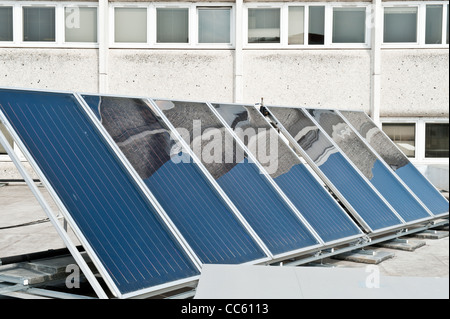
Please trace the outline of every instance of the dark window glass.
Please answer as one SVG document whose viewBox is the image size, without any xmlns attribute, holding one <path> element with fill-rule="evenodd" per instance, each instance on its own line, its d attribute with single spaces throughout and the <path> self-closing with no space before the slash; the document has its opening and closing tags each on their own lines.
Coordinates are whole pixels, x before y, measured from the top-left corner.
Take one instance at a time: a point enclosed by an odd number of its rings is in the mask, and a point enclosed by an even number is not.
<svg viewBox="0 0 450 319">
<path fill-rule="evenodd" d="M 324 45 L 324 40 L 325 10 L 325 6 L 310 6 L 309 9 L 309 24 L 308 43 L 311 45 Z"/>
<path fill-rule="evenodd" d="M 23 41 L 55 42 L 55 7 L 23 7 Z"/>
<path fill-rule="evenodd" d="M 425 157 L 444 158 L 449 158 L 449 123 L 432 123 L 434 124 L 426 123 L 425 146 Z"/>
<path fill-rule="evenodd" d="M 13 8 L 11 7 L 0 7 L 0 41 L 13 41 Z"/>
</svg>

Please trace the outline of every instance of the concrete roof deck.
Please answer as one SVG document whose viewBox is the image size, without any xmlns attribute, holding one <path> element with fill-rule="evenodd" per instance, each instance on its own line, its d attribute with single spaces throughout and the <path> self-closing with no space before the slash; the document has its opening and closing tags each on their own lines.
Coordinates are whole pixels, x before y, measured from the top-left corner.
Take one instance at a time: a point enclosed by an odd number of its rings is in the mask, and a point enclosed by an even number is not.
<svg viewBox="0 0 450 319">
<path fill-rule="evenodd" d="M 47 219 L 47 217 L 28 187 L 25 183 L 9 183 L 0 187 L 0 258 L 17 255 L 26 254 L 53 249 L 63 248 L 64 245 L 53 226 Z M 418 238 L 411 236 L 408 240 L 425 242 L 425 245 L 411 252 L 375 246 L 366 247 L 375 251 L 392 252 L 395 256 L 378 264 L 381 275 L 407 277 L 426 277 L 449 278 L 449 236 L 439 239 Z M 331 258 L 327 258 L 322 261 L 325 265 L 350 268 L 355 267 L 366 267 L 367 264 Z M 43 194 L 54 211 L 59 211 L 44 187 L 39 187 Z M 75 245 L 80 244 L 69 228 L 69 233 Z M 448 225 L 446 231 L 448 232 Z"/>
</svg>

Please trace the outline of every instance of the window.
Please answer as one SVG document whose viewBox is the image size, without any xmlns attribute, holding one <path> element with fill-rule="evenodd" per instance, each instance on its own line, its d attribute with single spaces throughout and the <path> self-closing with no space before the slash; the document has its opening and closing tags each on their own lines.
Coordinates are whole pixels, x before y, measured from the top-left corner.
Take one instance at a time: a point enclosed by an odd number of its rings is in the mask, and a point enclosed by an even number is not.
<svg viewBox="0 0 450 319">
<path fill-rule="evenodd" d="M 13 41 L 13 7 L 9 7 L 5 6 L 5 7 L 0 6 L 0 41 Z"/>
<path fill-rule="evenodd" d="M 308 43 L 311 45 L 323 45 L 325 40 L 325 6 L 310 6 L 309 9 L 309 24 Z"/>
<path fill-rule="evenodd" d="M 449 123 L 426 123 L 425 128 L 425 157 L 430 158 L 449 158 Z"/>
<path fill-rule="evenodd" d="M 304 14 L 305 8 L 302 6 L 290 6 L 288 10 L 289 15 L 288 20 L 288 45 L 299 44 L 304 44 Z"/>
<path fill-rule="evenodd" d="M 189 19 L 188 21 L 189 9 L 187 8 L 157 8 L 157 43 L 189 43 Z"/>
<path fill-rule="evenodd" d="M 411 157 L 415 157 L 415 123 L 382 123 L 382 130 L 388 135 L 391 140 L 395 142 L 400 149 L 406 156 Z"/>
<path fill-rule="evenodd" d="M 443 5 L 426 5 L 426 27 L 425 32 L 426 30 L 425 43 L 428 44 L 442 44 L 442 31 Z"/>
<path fill-rule="evenodd" d="M 383 131 L 395 142 L 402 152 L 417 163 L 437 163 L 448 164 L 449 148 L 449 121 L 441 118 L 387 118 L 383 120 L 382 127 Z"/>
<path fill-rule="evenodd" d="M 115 21 L 111 21 L 111 25 L 114 24 L 115 32 L 114 39 L 111 35 L 111 47 L 122 48 L 132 47 L 139 48 L 230 48 L 234 45 L 233 26 L 233 12 L 234 4 L 224 5 L 217 3 L 181 3 L 179 5 L 154 2 L 141 2 L 133 4 L 121 4 L 111 3 L 111 12 L 115 12 Z"/>
<path fill-rule="evenodd" d="M 55 42 L 55 7 L 39 7 L 31 6 L 29 7 L 23 7 L 23 41 Z"/>
<path fill-rule="evenodd" d="M 115 22 L 114 31 L 114 38 L 115 42 L 136 43 L 143 43 L 147 42 L 147 8 L 122 8 L 117 7 L 114 11 L 114 24 Z"/>
<path fill-rule="evenodd" d="M 248 8 L 248 43 L 280 43 L 280 8 Z"/>
<path fill-rule="evenodd" d="M 97 7 L 65 7 L 65 42 L 97 42 Z"/>
<path fill-rule="evenodd" d="M 230 8 L 198 8 L 198 43 L 231 43 L 230 36 L 231 12 Z"/>
<path fill-rule="evenodd" d="M 366 20 L 366 8 L 333 8 L 333 28 L 332 43 L 365 43 L 365 34 L 366 30 L 365 26 Z"/>
<path fill-rule="evenodd" d="M 369 34 L 366 24 L 366 17 L 369 6 L 362 4 L 355 5 L 328 3 L 324 5 L 319 5 L 312 3 L 303 3 L 285 2 L 281 4 L 275 3 L 265 5 L 247 4 L 248 9 L 248 44 L 279 44 L 279 48 L 287 48 L 295 46 L 309 47 L 322 46 L 329 48 L 343 47 L 362 48 L 369 48 Z"/>
<path fill-rule="evenodd" d="M 417 25 L 418 7 L 384 7 L 384 43 L 404 43 L 406 42 L 413 43 L 417 42 Z"/>
</svg>

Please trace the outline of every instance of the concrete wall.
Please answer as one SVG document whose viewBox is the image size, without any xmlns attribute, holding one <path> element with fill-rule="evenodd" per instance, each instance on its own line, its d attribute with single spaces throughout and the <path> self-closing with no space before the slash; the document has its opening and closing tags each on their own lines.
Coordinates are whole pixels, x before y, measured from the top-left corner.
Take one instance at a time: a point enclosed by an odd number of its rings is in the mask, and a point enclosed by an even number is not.
<svg viewBox="0 0 450 319">
<path fill-rule="evenodd" d="M 265 104 L 290 105 L 323 108 L 357 109 L 369 112 L 371 76 L 370 67 L 370 50 L 245 50 L 243 54 L 243 102 L 256 104 L 263 96 Z M 108 53 L 108 93 L 128 95 L 137 95 L 185 100 L 208 100 L 214 102 L 233 102 L 234 84 L 234 50 L 202 50 L 198 49 L 184 50 L 110 49 Z M 448 117 L 449 58 L 447 49 L 411 49 L 403 50 L 383 49 L 381 74 L 382 86 L 381 117 L 404 116 Z M 24 48 L 0 48 L 0 86 L 87 92 L 99 92 L 98 49 Z M 20 178 L 11 163 L 1 162 L 0 167 L 0 178 Z"/>
<path fill-rule="evenodd" d="M 368 112 L 370 105 L 370 54 L 368 50 L 301 50 L 297 51 L 285 50 L 244 50 L 244 100 L 250 102 L 259 102 L 262 96 L 266 104 L 289 105 L 322 108 L 357 109 L 361 109 Z"/>
<path fill-rule="evenodd" d="M 109 53 L 109 91 L 120 94 L 129 95 L 141 95 L 153 97 L 192 100 L 202 100 L 232 102 L 233 98 L 233 77 L 234 51 L 230 50 L 130 50 L 112 49 Z"/>
<path fill-rule="evenodd" d="M 23 177 L 21 176 L 14 163 L 10 161 L 1 161 L 0 159 L 0 181 L 6 181 L 23 180 Z M 28 162 L 24 162 L 22 163 L 30 177 L 34 179 L 39 179 L 37 175 L 31 167 Z"/>
<path fill-rule="evenodd" d="M 98 91 L 98 50 L 94 49 L 49 49 L 27 48 L 0 48 L 0 86 L 32 88 L 55 90 L 88 91 Z"/>
<path fill-rule="evenodd" d="M 390 117 L 449 117 L 449 106 L 449 57 L 448 50 L 444 49 L 409 49 L 407 50 L 382 50 L 381 69 L 382 84 L 381 95 L 381 116 Z"/>
<path fill-rule="evenodd" d="M 370 94 L 370 50 L 243 50 L 243 82 L 244 102 L 249 103 L 259 102 L 262 96 L 267 104 L 294 105 L 323 108 L 360 109 L 369 112 Z M 144 95 L 153 97 L 224 102 L 233 102 L 234 68 L 234 50 L 150 50 L 110 49 L 108 56 L 108 92 L 127 95 Z M 449 59 L 448 50 L 443 49 L 391 50 L 382 50 L 382 63 L 381 116 L 387 117 L 404 116 L 448 117 Z M 14 48 L 0 48 L 0 86 L 5 86 L 90 92 L 98 92 L 98 49 Z"/>
</svg>

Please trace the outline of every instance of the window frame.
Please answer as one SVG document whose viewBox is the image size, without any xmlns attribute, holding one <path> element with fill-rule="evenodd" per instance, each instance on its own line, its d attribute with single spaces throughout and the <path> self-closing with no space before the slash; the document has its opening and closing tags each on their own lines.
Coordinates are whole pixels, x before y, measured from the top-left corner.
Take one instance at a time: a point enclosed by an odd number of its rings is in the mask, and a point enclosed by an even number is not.
<svg viewBox="0 0 450 319">
<path fill-rule="evenodd" d="M 109 7 L 110 22 L 109 20 L 110 33 L 109 40 L 110 48 L 124 48 L 147 49 L 212 49 L 231 49 L 235 48 L 235 3 L 206 2 L 150 2 L 146 3 L 140 2 L 110 2 Z M 133 8 L 147 8 L 147 43 L 131 43 L 115 42 L 114 35 L 115 26 L 114 15 L 114 11 L 116 7 Z M 198 8 L 226 8 L 230 9 L 230 43 L 198 43 Z M 156 10 L 159 8 L 184 8 L 188 9 L 188 35 L 189 39 L 188 43 L 157 43 L 157 15 Z"/>
<path fill-rule="evenodd" d="M 195 44 L 200 48 L 223 48 L 225 47 L 230 49 L 235 47 L 235 34 L 236 32 L 235 27 L 236 23 L 235 16 L 235 8 L 234 4 L 230 3 L 230 5 L 224 3 L 213 5 L 213 3 L 205 3 L 205 5 L 200 4 L 196 5 L 195 11 L 195 21 L 193 21 L 194 35 L 193 33 L 194 38 L 193 39 Z M 230 9 L 230 43 L 200 43 L 198 38 L 199 30 L 199 10 L 207 8 L 210 9 Z"/>
<path fill-rule="evenodd" d="M 359 4 L 359 5 L 355 3 L 354 5 L 333 5 L 330 10 L 331 11 L 329 15 L 331 22 L 327 24 L 329 24 L 329 28 L 328 32 L 330 33 L 329 36 L 330 46 L 334 47 L 345 48 L 354 48 L 352 47 L 359 48 L 363 47 L 366 48 L 371 48 L 371 33 L 370 29 L 367 25 L 367 21 L 371 15 L 371 11 L 372 7 L 369 5 L 365 5 Z M 361 43 L 333 43 L 333 38 L 332 40 L 333 35 L 334 15 L 334 8 L 365 8 L 365 37 L 364 35 L 365 42 Z M 327 33 L 327 29 L 325 29 L 325 33 Z"/>
<path fill-rule="evenodd" d="M 109 41 L 111 48 L 139 48 L 146 47 L 148 43 L 151 36 L 150 31 L 151 31 L 150 24 L 150 15 L 149 11 L 148 6 L 141 3 L 118 3 L 114 5 L 110 5 L 108 9 L 109 17 Z M 142 9 L 146 9 L 147 23 L 147 41 L 143 43 L 129 42 L 115 42 L 115 8 L 123 8 Z"/>
<path fill-rule="evenodd" d="M 406 118 L 390 117 L 381 118 L 381 124 L 415 124 L 415 157 L 407 157 L 413 164 L 440 164 L 449 165 L 449 158 L 425 157 L 425 151 L 426 143 L 425 145 L 426 131 L 426 124 L 449 124 L 449 118 L 436 118 L 434 117 L 422 118 L 404 117 Z"/>
<path fill-rule="evenodd" d="M 63 24 L 61 25 L 63 26 L 62 31 L 62 39 L 64 44 L 72 46 L 72 45 L 85 47 L 86 46 L 90 47 L 93 46 L 97 47 L 99 42 L 99 8 L 97 5 L 79 4 L 71 3 L 63 6 L 62 11 Z M 66 39 L 66 29 L 64 23 L 65 25 L 65 9 L 68 8 L 74 8 L 72 7 L 85 8 L 96 8 L 97 34 L 97 41 L 95 42 L 67 42 Z"/>
<path fill-rule="evenodd" d="M 163 47 L 182 47 L 191 45 L 193 42 L 192 34 L 193 32 L 193 14 L 190 6 L 178 5 L 160 5 L 159 3 L 155 5 L 155 19 L 150 23 L 154 26 L 153 31 L 155 39 L 153 45 L 156 47 L 162 46 Z M 157 35 L 158 37 L 158 16 L 157 18 L 158 9 L 182 9 L 187 10 L 188 22 L 187 20 L 188 26 L 188 42 L 158 42 Z"/>
<path fill-rule="evenodd" d="M 435 44 L 427 44 L 426 41 L 426 31 L 427 31 L 426 27 L 427 27 L 426 23 L 427 7 L 431 5 L 432 6 L 438 5 L 442 7 L 441 22 L 442 20 L 441 33 L 441 44 L 437 44 L 438 45 L 440 45 L 445 44 L 446 40 L 445 38 L 446 32 L 445 26 L 446 26 L 446 18 L 445 10 L 447 7 L 447 5 L 445 4 L 425 4 L 424 13 L 425 18 L 424 19 L 424 43 L 426 46 L 435 45 L 437 45 Z M 444 23 L 444 19 L 445 21 L 445 25 Z"/>
<path fill-rule="evenodd" d="M 244 2 L 242 21 L 236 21 L 236 5 L 232 2 L 116 2 L 109 2 L 109 26 L 108 45 L 112 48 L 122 48 L 207 49 L 234 49 L 236 45 L 236 27 L 242 28 L 242 48 L 248 49 L 370 49 L 372 32 L 370 26 L 366 24 L 365 43 L 332 43 L 333 13 L 333 8 L 358 7 L 366 7 L 366 19 L 370 19 L 373 6 L 372 2 L 336 2 L 323 0 L 319 2 Z M 12 7 L 13 13 L 13 41 L 0 41 L 0 47 L 26 47 L 65 48 L 99 48 L 100 26 L 97 26 L 97 43 L 89 42 L 65 42 L 65 7 L 97 7 L 97 23 L 99 23 L 99 2 L 85 1 L 81 2 L 67 1 L 22 1 L 0 0 L 0 6 Z M 384 7 L 418 7 L 417 36 L 417 42 L 411 43 L 384 43 L 384 38 L 381 45 L 381 49 L 450 48 L 446 41 L 448 33 L 447 27 L 449 2 L 436 0 L 428 1 L 398 1 L 382 2 L 381 24 L 378 28 L 378 32 L 384 33 Z M 113 38 L 114 32 L 114 23 L 113 8 L 118 6 L 147 7 L 147 31 L 148 39 L 147 43 L 138 44 L 134 43 L 115 43 Z M 156 7 L 185 7 L 189 9 L 189 43 L 156 43 Z M 230 43 L 198 43 L 198 9 L 202 7 L 215 7 L 230 8 Z M 23 6 L 34 6 L 55 7 L 55 42 L 23 41 Z M 280 43 L 248 43 L 248 8 L 280 8 Z M 307 36 L 308 32 L 309 6 L 323 6 L 325 10 L 325 40 L 323 45 L 309 45 Z M 441 44 L 426 44 L 426 9 L 427 5 L 442 5 L 442 39 Z M 304 7 L 304 44 L 288 44 L 288 9 L 291 5 Z"/>
<path fill-rule="evenodd" d="M 65 42 L 65 7 L 93 7 L 97 8 L 97 24 L 98 22 L 99 14 L 98 3 L 92 2 L 77 2 L 63 1 L 59 2 L 47 1 L 1 1 L 0 6 L 13 7 L 13 41 L 0 41 L 0 47 L 24 47 L 35 48 L 39 47 L 46 48 L 98 48 L 99 34 L 99 29 L 97 25 L 97 42 Z M 55 7 L 55 41 L 50 42 L 42 41 L 23 41 L 23 7 Z"/>
<path fill-rule="evenodd" d="M 53 46 L 58 43 L 61 39 L 61 23 L 58 19 L 59 6 L 57 4 L 41 3 L 22 3 L 21 1 L 20 5 L 20 15 L 21 19 L 20 20 L 20 39 L 19 43 L 23 45 L 32 47 L 37 46 Z M 44 8 L 42 7 L 49 8 L 55 8 L 55 13 L 54 17 L 55 19 L 55 41 L 24 41 L 24 32 L 23 28 L 24 22 L 23 16 L 25 7 Z M 14 24 L 17 26 L 17 23 Z M 14 16 L 17 17 L 17 15 Z M 14 35 L 14 30 L 13 33 Z"/>
<path fill-rule="evenodd" d="M 365 43 L 332 43 L 333 19 L 333 8 L 366 8 L 366 21 L 370 14 L 372 8 L 371 3 L 365 2 L 263 2 L 259 3 L 249 2 L 245 2 L 243 8 L 243 48 L 246 49 L 320 49 L 332 48 L 348 49 L 370 49 L 371 45 L 371 34 L 370 30 L 365 23 Z M 255 8 L 280 8 L 280 43 L 248 43 L 248 9 Z M 309 21 L 309 6 L 324 6 L 324 18 L 325 22 L 324 29 L 325 36 L 324 40 L 324 44 L 316 45 L 311 45 L 308 43 Z M 304 7 L 304 44 L 288 44 L 289 22 L 289 7 Z"/>
<path fill-rule="evenodd" d="M 447 1 L 395 1 L 391 2 L 382 2 L 383 13 L 381 19 L 381 26 L 380 26 L 382 34 L 384 35 L 384 9 L 388 7 L 417 7 L 417 42 L 393 43 L 385 43 L 383 36 L 381 47 L 384 48 L 400 49 L 415 48 L 449 48 L 449 44 L 446 43 L 447 29 L 447 20 L 448 18 L 447 13 L 449 2 Z M 442 16 L 442 44 L 425 44 L 426 36 L 426 9 L 427 5 L 443 5 Z"/>
</svg>

